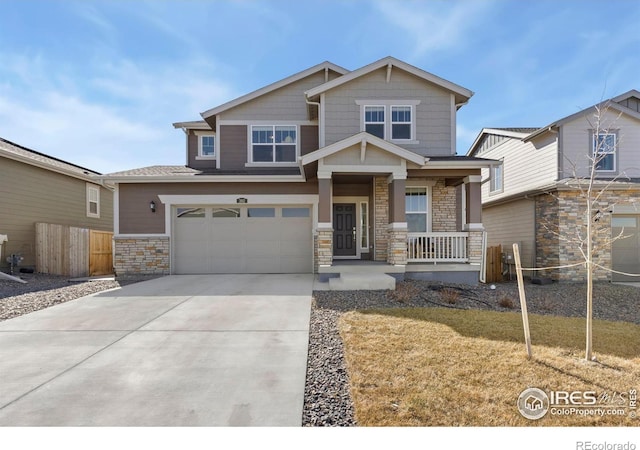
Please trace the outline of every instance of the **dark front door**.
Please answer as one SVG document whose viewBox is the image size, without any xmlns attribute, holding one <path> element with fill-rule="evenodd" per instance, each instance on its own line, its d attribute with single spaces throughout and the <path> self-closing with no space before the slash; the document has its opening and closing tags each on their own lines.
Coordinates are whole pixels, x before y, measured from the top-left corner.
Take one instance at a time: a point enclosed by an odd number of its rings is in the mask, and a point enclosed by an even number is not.
<svg viewBox="0 0 640 450">
<path fill-rule="evenodd" d="M 333 204 L 334 235 L 334 256 L 356 256 L 356 204 Z"/>
</svg>

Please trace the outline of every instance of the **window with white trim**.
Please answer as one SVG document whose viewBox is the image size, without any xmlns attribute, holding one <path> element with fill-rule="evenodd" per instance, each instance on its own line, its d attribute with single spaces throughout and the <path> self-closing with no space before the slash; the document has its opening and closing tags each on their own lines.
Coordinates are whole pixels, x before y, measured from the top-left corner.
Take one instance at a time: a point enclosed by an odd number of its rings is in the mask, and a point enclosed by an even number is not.
<svg viewBox="0 0 640 450">
<path fill-rule="evenodd" d="M 368 133 L 383 139 L 385 138 L 385 106 L 364 106 L 364 130 Z"/>
<path fill-rule="evenodd" d="M 490 192 L 503 192 L 503 165 L 495 165 L 490 168 Z"/>
<path fill-rule="evenodd" d="M 407 105 L 401 106 L 391 106 L 391 140 L 408 140 L 412 139 L 412 107 Z"/>
<path fill-rule="evenodd" d="M 593 155 L 597 171 L 603 171 L 612 172 L 616 171 L 616 134 L 612 133 L 594 133 L 593 140 Z"/>
<path fill-rule="evenodd" d="M 297 145 L 297 127 L 285 125 L 267 126 L 251 126 L 251 162 L 256 163 L 295 163 L 298 154 Z"/>
<path fill-rule="evenodd" d="M 361 121 L 362 130 L 377 137 L 392 141 L 409 142 L 414 143 L 416 133 L 415 128 L 415 105 L 419 104 L 419 101 L 413 101 L 405 100 L 400 102 L 396 101 L 382 100 L 382 104 L 368 103 L 358 99 L 356 103 L 361 106 L 362 122 Z"/>
<path fill-rule="evenodd" d="M 198 156 L 202 158 L 215 158 L 215 135 L 198 135 Z"/>
<path fill-rule="evenodd" d="M 92 184 L 86 183 L 86 213 L 87 217 L 100 218 L 100 187 Z"/>
<path fill-rule="evenodd" d="M 405 211 L 408 228 L 408 232 L 427 232 L 428 228 L 428 194 L 427 187 L 407 187 L 405 194 Z"/>
</svg>

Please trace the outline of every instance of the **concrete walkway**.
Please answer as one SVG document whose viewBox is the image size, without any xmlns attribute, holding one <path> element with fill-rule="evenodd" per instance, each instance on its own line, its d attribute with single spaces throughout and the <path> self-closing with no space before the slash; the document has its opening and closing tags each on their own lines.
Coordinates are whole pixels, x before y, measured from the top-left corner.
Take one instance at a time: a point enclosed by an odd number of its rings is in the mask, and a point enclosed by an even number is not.
<svg viewBox="0 0 640 450">
<path fill-rule="evenodd" d="M 313 275 L 195 275 L 165 277 L 82 298 L 0 323 L 0 426 L 301 426 L 304 393 Z"/>
</svg>

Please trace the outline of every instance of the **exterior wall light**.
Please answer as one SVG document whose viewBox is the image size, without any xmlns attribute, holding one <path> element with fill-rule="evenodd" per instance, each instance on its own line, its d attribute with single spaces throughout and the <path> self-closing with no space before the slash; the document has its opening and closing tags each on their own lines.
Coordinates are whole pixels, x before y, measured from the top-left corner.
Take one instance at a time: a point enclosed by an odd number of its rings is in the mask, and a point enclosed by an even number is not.
<svg viewBox="0 0 640 450">
<path fill-rule="evenodd" d="M 155 213 L 156 211 L 156 205 L 154 201 L 151 201 L 149 204 L 150 209 L 152 213 Z"/>
</svg>

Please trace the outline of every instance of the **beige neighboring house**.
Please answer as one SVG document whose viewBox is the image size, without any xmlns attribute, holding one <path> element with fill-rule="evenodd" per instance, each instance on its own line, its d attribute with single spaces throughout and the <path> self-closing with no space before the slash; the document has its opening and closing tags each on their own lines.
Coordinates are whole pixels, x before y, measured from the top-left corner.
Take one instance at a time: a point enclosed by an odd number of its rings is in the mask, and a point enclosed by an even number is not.
<svg viewBox="0 0 640 450">
<path fill-rule="evenodd" d="M 504 164 L 483 170 L 482 179 L 483 221 L 488 234 L 488 245 L 493 246 L 500 244 L 509 249 L 515 241 L 520 244 L 523 267 L 546 267 L 566 265 L 583 260 L 577 245 L 568 243 L 564 237 L 574 237 L 578 229 L 585 224 L 585 199 L 574 186 L 576 177 L 589 177 L 589 157 L 595 150 L 603 156 L 596 171 L 596 186 L 608 185 L 592 218 L 601 232 L 596 244 L 602 249 L 595 257 L 597 263 L 606 268 L 627 273 L 640 273 L 640 92 L 632 90 L 540 128 L 485 128 L 479 134 L 466 155 L 500 160 Z M 558 280 L 580 281 L 586 277 L 584 266 L 545 272 L 545 275 Z M 620 281 L 640 279 L 596 269 L 596 279 Z M 606 241 L 623 231 L 628 237 L 611 243 Z M 599 132 L 596 128 L 596 107 L 602 111 Z"/>
<path fill-rule="evenodd" d="M 8 235 L 8 241 L 2 245 L 2 256 L 0 260 L 0 270 L 6 272 L 9 266 L 5 258 L 12 254 L 20 255 L 23 259 L 19 267 L 36 268 L 36 223 L 56 224 L 107 231 L 113 231 L 113 191 L 102 186 L 96 177 L 99 173 L 24 147 L 4 139 L 0 138 L 0 235 Z"/>
<path fill-rule="evenodd" d="M 174 123 L 174 127 L 185 132 L 185 166 L 150 166 L 107 175 L 101 178 L 115 187 L 114 262 L 117 274 L 278 273 L 318 273 L 321 279 L 340 277 L 347 270 L 381 271 L 401 280 L 405 275 L 420 278 L 477 282 L 483 260 L 483 230 L 480 195 L 480 171 L 496 162 L 476 157 L 456 156 L 456 112 L 474 95 L 470 90 L 389 56 L 352 72 L 327 61 L 201 113 L 202 120 Z"/>
</svg>

